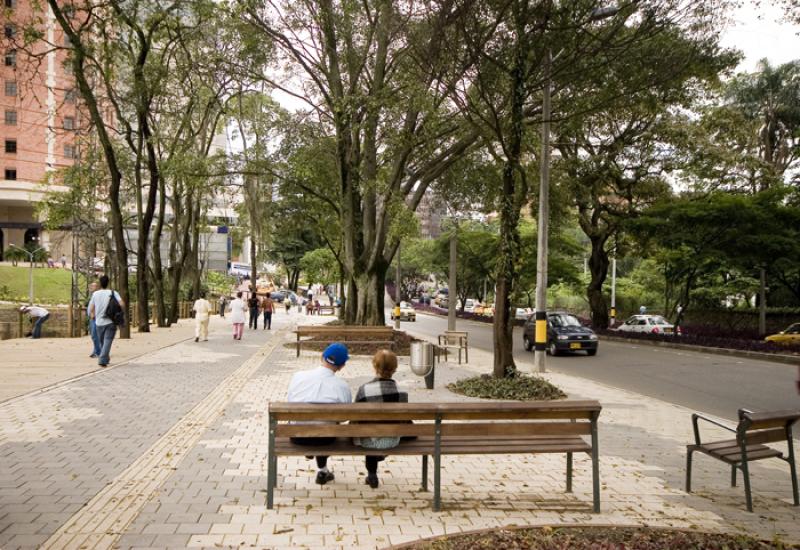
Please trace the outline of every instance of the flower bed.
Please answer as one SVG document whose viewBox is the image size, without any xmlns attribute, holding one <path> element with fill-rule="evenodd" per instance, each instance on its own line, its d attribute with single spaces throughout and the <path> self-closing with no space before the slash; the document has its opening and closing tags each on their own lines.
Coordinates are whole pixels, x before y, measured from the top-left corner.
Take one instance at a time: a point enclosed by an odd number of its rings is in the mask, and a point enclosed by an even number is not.
<svg viewBox="0 0 800 550">
<path fill-rule="evenodd" d="M 800 346 L 794 345 L 781 345 L 761 340 L 750 339 L 732 336 L 728 337 L 716 335 L 707 330 L 701 331 L 696 331 L 691 327 L 686 327 L 680 336 L 672 335 L 631 332 L 623 332 L 606 329 L 595 329 L 595 332 L 599 335 L 639 340 L 677 343 L 707 348 L 718 348 L 742 351 L 749 351 L 776 354 L 785 354 L 800 355 Z"/>
</svg>

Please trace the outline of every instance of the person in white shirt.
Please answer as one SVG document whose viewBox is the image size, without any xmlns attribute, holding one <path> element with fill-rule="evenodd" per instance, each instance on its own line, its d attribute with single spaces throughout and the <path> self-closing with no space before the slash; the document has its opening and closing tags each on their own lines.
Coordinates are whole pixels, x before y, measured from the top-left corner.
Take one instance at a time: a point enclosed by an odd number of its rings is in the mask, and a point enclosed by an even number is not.
<svg viewBox="0 0 800 550">
<path fill-rule="evenodd" d="M 237 340 L 241 340 L 243 332 L 243 327 L 246 319 L 245 314 L 247 310 L 247 306 L 242 298 L 243 294 L 240 290 L 236 295 L 236 299 L 232 301 L 230 306 L 231 310 L 231 319 L 233 326 L 233 338 Z"/>
<path fill-rule="evenodd" d="M 203 341 L 208 341 L 208 328 L 211 309 L 211 305 L 205 297 L 205 292 L 201 292 L 199 298 L 194 302 L 193 309 L 195 313 L 196 335 L 195 342 L 199 341 L 202 336 Z"/>
<path fill-rule="evenodd" d="M 108 275 L 102 275 L 99 280 L 101 288 L 93 293 L 89 304 L 89 313 L 91 318 L 95 320 L 97 334 L 101 347 L 101 352 L 98 358 L 98 364 L 102 367 L 106 367 L 110 361 L 110 351 L 116 333 L 117 327 L 113 320 L 106 315 L 106 311 L 112 295 L 116 298 L 120 306 L 124 309 L 125 305 L 117 291 L 108 289 L 109 279 Z"/>
<path fill-rule="evenodd" d="M 348 349 L 344 344 L 336 342 L 329 345 L 322 353 L 322 365 L 315 369 L 299 372 L 294 375 L 289 385 L 287 400 L 293 402 L 316 403 L 320 404 L 341 403 L 350 403 L 352 399 L 351 390 L 346 381 L 335 376 L 337 372 L 341 371 L 349 358 Z M 323 485 L 334 480 L 334 475 L 327 467 L 328 456 L 316 456 L 318 471 L 315 480 L 317 484 Z M 334 442 L 336 438 L 292 438 L 293 442 L 302 445 L 328 445 Z"/>
<path fill-rule="evenodd" d="M 33 319 L 35 319 L 34 326 L 30 337 L 34 339 L 39 339 L 41 336 L 42 325 L 48 320 L 50 316 L 49 312 L 45 308 L 37 306 L 24 306 L 19 310 L 28 314 Z"/>
</svg>

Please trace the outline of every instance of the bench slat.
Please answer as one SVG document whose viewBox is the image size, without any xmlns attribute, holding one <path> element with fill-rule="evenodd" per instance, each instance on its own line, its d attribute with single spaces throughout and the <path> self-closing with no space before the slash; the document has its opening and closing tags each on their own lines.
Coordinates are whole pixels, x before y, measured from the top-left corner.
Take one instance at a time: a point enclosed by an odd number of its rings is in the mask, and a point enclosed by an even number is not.
<svg viewBox="0 0 800 550">
<path fill-rule="evenodd" d="M 750 421 L 750 425 L 748 426 L 748 430 L 756 430 L 783 427 L 800 420 L 800 410 L 783 410 L 779 411 L 774 411 L 755 413 L 747 412 L 743 414 L 744 418 Z"/>
<path fill-rule="evenodd" d="M 493 423 L 483 422 L 481 423 L 451 423 L 442 425 L 441 432 L 443 436 L 511 436 L 518 435 L 522 436 L 529 435 L 589 435 L 591 431 L 591 424 L 587 422 L 574 423 L 568 422 L 525 422 L 503 423 L 499 422 Z"/>
<path fill-rule="evenodd" d="M 341 424 L 337 425 L 323 424 L 279 424 L 276 428 L 276 436 L 281 437 L 371 437 L 410 436 L 433 435 L 435 431 L 435 425 L 431 423 L 425 424 Z"/>
</svg>

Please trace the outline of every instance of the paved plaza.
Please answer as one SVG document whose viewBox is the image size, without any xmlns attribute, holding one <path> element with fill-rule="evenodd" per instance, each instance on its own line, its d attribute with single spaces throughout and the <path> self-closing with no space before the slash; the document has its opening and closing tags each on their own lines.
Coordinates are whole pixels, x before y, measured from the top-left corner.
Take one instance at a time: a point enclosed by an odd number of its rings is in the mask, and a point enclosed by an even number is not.
<svg viewBox="0 0 800 550">
<path fill-rule="evenodd" d="M 276 313 L 272 331 L 246 331 L 243 341 L 233 341 L 226 321 L 213 318 L 210 342 L 180 341 L 108 369 L 0 404 L 0 548 L 323 548 L 382 548 L 424 537 L 506 525 L 580 524 L 656 525 L 717 531 L 743 532 L 800 543 L 800 509 L 792 506 L 788 470 L 784 461 L 763 461 L 752 466 L 755 514 L 745 512 L 743 489 L 729 487 L 729 470 L 721 463 L 698 455 L 694 477 L 694 495 L 683 492 L 685 445 L 692 440 L 690 410 L 576 377 L 554 373 L 545 375 L 575 399 L 598 399 L 604 408 L 600 418 L 602 513 L 592 514 L 589 457 L 576 456 L 574 493 L 564 494 L 565 460 L 563 455 L 443 457 L 442 512 L 431 511 L 431 494 L 420 491 L 420 457 L 391 457 L 380 465 L 381 486 L 374 490 L 365 485 L 362 458 L 332 457 L 330 463 L 337 480 L 323 487 L 314 484 L 314 463 L 301 458 L 280 458 L 274 510 L 266 510 L 267 448 L 267 404 L 284 400 L 292 373 L 317 365 L 317 353 L 305 352 L 296 358 L 290 331 L 297 322 L 325 322 L 331 318 Z M 431 391 L 408 369 L 408 358 L 402 358 L 397 380 L 413 402 L 463 400 L 444 388 L 449 381 L 491 371 L 491 355 L 471 349 L 469 365 L 443 364 L 437 370 L 436 389 Z M 355 356 L 341 373 L 353 390 L 372 377 L 368 357 Z M 709 439 L 725 435 L 709 429 Z"/>
</svg>

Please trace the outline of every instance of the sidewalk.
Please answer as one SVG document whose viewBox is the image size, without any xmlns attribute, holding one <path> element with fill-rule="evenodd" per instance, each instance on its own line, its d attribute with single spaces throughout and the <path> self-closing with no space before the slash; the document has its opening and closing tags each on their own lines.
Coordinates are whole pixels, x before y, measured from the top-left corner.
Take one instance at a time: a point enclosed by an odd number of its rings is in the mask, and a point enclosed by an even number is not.
<svg viewBox="0 0 800 550">
<path fill-rule="evenodd" d="M 747 532 L 764 538 L 800 542 L 800 509 L 792 506 L 787 464 L 774 460 L 752 465 L 755 514 L 745 512 L 743 490 L 729 487 L 729 470 L 722 463 L 698 456 L 694 476 L 695 494 L 682 492 L 686 444 L 691 440 L 690 410 L 562 373 L 545 375 L 574 398 L 598 398 L 604 408 L 600 418 L 601 514 L 592 514 L 589 458 L 575 456 L 574 493 L 564 494 L 565 461 L 563 455 L 443 457 L 441 513 L 430 510 L 430 493 L 419 492 L 420 457 L 390 457 L 380 467 L 381 486 L 374 491 L 364 484 L 363 458 L 331 457 L 336 480 L 323 488 L 315 484 L 313 463 L 301 458 L 280 458 L 274 511 L 265 509 L 268 402 L 284 400 L 291 375 L 318 363 L 318 353 L 304 352 L 297 359 L 291 343 L 293 324 L 327 322 L 330 318 L 276 315 L 274 331 L 247 331 L 242 342 L 231 341 L 229 327 L 217 324 L 206 346 L 189 342 L 147 355 L 118 368 L 0 406 L 0 458 L 10 466 L 0 477 L 0 548 L 90 548 L 380 548 L 424 537 L 509 525 L 572 524 L 652 525 L 716 531 Z M 491 371 L 491 355 L 471 349 L 469 365 L 443 364 L 436 371 L 436 390 L 425 390 L 423 380 L 411 373 L 405 357 L 395 378 L 413 401 L 472 401 L 446 390 L 449 381 Z M 373 376 L 368 356 L 354 356 L 341 374 L 353 390 Z"/>
<path fill-rule="evenodd" d="M 0 341 L 0 402 L 83 375 L 100 370 L 96 360 L 89 357 L 92 350 L 92 342 L 88 335 L 80 338 L 43 338 L 36 340 L 21 338 Z M 194 320 L 184 319 L 168 328 L 161 328 L 151 325 L 151 333 L 138 333 L 133 327 L 130 339 L 115 338 L 111 351 L 112 360 L 111 367 L 127 362 L 132 359 L 194 337 Z M 212 316 L 212 323 L 220 322 L 218 316 Z"/>
</svg>

